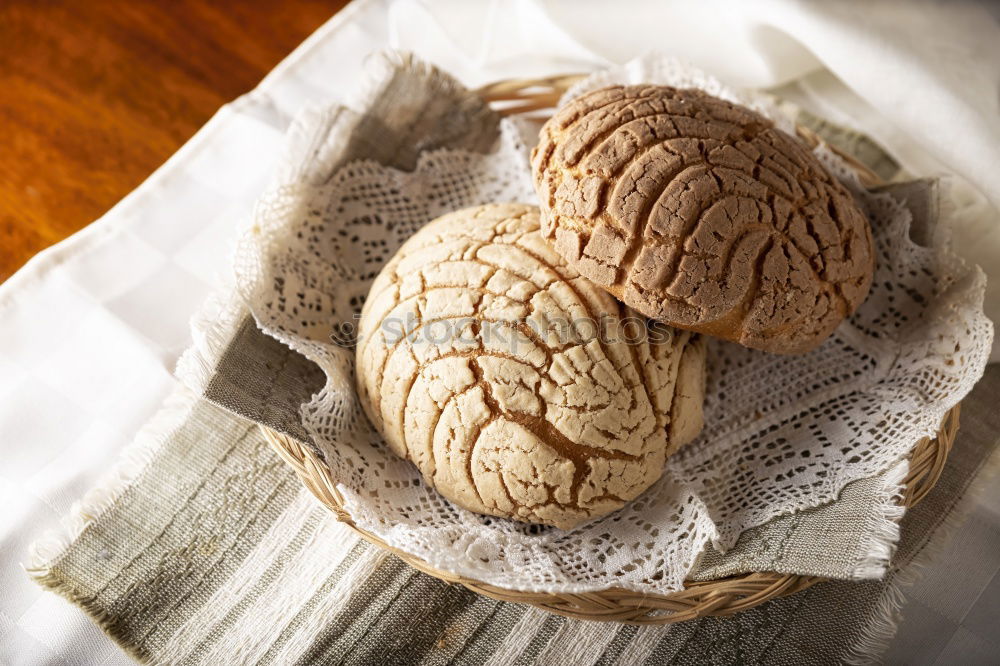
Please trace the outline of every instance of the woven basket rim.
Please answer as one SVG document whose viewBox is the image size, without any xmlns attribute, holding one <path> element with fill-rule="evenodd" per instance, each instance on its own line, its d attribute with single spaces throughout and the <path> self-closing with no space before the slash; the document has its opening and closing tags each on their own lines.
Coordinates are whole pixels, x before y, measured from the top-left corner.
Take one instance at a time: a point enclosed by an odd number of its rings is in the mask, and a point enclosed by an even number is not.
<svg viewBox="0 0 1000 666">
<path fill-rule="evenodd" d="M 531 605 L 553 613 L 577 619 L 645 624 L 666 624 L 708 616 L 726 616 L 744 611 L 767 601 L 799 592 L 828 579 L 822 577 L 768 572 L 755 572 L 706 581 L 688 581 L 684 589 L 665 596 L 618 588 L 582 593 L 562 593 L 526 592 L 504 588 L 435 568 L 421 558 L 389 545 L 377 536 L 358 527 L 344 507 L 344 499 L 329 468 L 311 448 L 286 435 L 260 424 L 265 438 L 282 459 L 290 466 L 309 491 L 340 520 L 370 543 L 387 550 L 417 570 L 449 583 L 460 584 L 474 592 L 497 600 Z M 935 485 L 941 474 L 958 430 L 960 405 L 956 405 L 947 412 L 935 437 L 924 438 L 916 444 L 910 456 L 910 469 L 903 482 L 902 505 L 909 508 L 920 502 Z"/>
<path fill-rule="evenodd" d="M 311 448 L 286 435 L 260 425 L 266 439 L 317 499 L 364 539 L 392 553 L 417 570 L 449 583 L 460 584 L 474 592 L 497 600 L 531 605 L 546 611 L 576 619 L 621 622 L 641 625 L 674 623 L 707 616 L 728 616 L 747 610 L 770 600 L 797 593 L 828 579 L 820 577 L 770 572 L 755 572 L 706 581 L 688 581 L 685 589 L 666 595 L 656 595 L 618 588 L 575 594 L 536 593 L 507 589 L 438 569 L 418 557 L 389 545 L 376 536 L 357 527 L 344 507 L 344 499 L 329 469 Z M 502 116 L 529 113 L 548 115 L 569 87 L 585 78 L 585 74 L 567 74 L 539 79 L 509 79 L 484 86 L 475 91 Z M 920 440 L 911 451 L 909 472 L 903 483 L 902 506 L 912 507 L 923 499 L 939 479 L 958 430 L 960 405 L 956 405 L 944 415 L 936 436 Z M 869 187 L 885 184 L 872 170 L 849 154 L 827 144 L 828 148 L 839 155 L 857 174 L 862 184 Z M 815 133 L 798 125 L 797 135 L 812 148 L 824 143 Z"/>
</svg>

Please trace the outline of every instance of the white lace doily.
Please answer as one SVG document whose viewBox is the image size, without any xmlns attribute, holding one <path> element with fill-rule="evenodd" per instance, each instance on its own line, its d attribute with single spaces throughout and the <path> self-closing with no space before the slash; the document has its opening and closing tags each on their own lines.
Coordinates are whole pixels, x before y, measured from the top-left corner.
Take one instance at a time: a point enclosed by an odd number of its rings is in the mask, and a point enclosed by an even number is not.
<svg viewBox="0 0 1000 666">
<path fill-rule="evenodd" d="M 238 256 L 238 283 L 261 328 L 317 362 L 327 374 L 327 386 L 302 409 L 303 423 L 324 454 L 357 526 L 439 568 L 506 588 L 552 592 L 577 592 L 614 587 L 660 593 L 678 590 L 708 541 L 725 549 L 745 530 L 775 517 L 833 500 L 848 482 L 878 474 L 903 458 L 920 438 L 934 434 L 945 412 L 964 396 L 983 372 L 993 328 L 982 312 L 984 278 L 979 270 L 966 267 L 941 244 L 922 248 L 909 240 L 910 212 L 890 195 L 865 192 L 839 158 L 822 148 L 816 154 L 856 195 L 872 222 L 879 261 L 871 293 L 861 309 L 814 353 L 791 357 L 772 355 L 717 341 L 711 343 L 704 433 L 669 462 L 663 478 L 641 497 L 618 512 L 567 532 L 490 518 L 457 509 L 423 484 L 415 467 L 385 448 L 359 409 L 353 379 L 353 350 L 346 343 L 371 280 L 400 244 L 421 225 L 443 213 L 484 202 L 534 201 L 526 148 L 514 123 L 504 120 L 500 144 L 491 156 L 444 150 L 423 155 L 414 173 L 403 173 L 371 163 L 349 164 L 320 186 L 311 174 L 323 172 L 322 162 L 293 149 L 284 172 L 290 181 L 264 197 Z M 573 94 L 614 82 L 648 82 L 697 87 L 756 108 L 792 131 L 792 124 L 762 97 L 728 90 L 710 78 L 668 59 L 648 58 L 618 70 L 597 74 L 574 88 Z M 291 144 L 305 146 L 328 131 L 333 114 L 313 113 L 298 121 Z"/>
</svg>

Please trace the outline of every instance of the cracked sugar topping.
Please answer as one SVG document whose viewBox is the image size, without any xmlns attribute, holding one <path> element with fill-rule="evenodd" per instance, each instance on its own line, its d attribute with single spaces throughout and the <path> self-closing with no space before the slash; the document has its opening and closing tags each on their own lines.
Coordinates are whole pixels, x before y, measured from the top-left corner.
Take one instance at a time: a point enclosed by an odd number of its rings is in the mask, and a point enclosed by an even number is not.
<svg viewBox="0 0 1000 666">
<path fill-rule="evenodd" d="M 531 164 L 541 203 L 543 233 L 577 270 L 647 316 L 771 352 L 800 353 L 816 347 L 866 298 L 872 279 L 874 254 L 868 221 L 849 193 L 798 140 L 773 125 L 772 121 L 747 108 L 697 90 L 647 85 L 611 86 L 585 94 L 563 107 L 544 127 Z"/>
<path fill-rule="evenodd" d="M 524 204 L 484 205 L 446 215 L 427 225 L 402 247 L 374 282 L 360 320 L 356 375 L 362 404 L 395 453 L 413 461 L 429 484 L 458 505 L 475 512 L 564 527 L 617 510 L 660 478 L 666 456 L 700 430 L 704 383 L 704 346 L 697 335 L 661 326 L 650 333 L 644 319 L 567 266 L 539 233 L 538 209 Z"/>
</svg>

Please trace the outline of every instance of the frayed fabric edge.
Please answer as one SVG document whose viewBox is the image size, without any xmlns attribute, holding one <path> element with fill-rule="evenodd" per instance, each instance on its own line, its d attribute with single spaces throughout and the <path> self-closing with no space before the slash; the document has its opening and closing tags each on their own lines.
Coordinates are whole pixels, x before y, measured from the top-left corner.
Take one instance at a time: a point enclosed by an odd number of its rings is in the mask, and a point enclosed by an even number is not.
<svg viewBox="0 0 1000 666">
<path fill-rule="evenodd" d="M 49 530 L 29 545 L 27 563 L 22 566 L 28 574 L 46 587 L 53 587 L 44 581 L 46 577 L 71 545 L 86 529 L 112 507 L 133 483 L 139 479 L 167 440 L 187 419 L 198 400 L 197 395 L 182 385 L 178 385 L 154 415 L 136 434 L 132 442 L 123 449 L 113 467 L 101 477 L 95 485 L 73 504 L 68 514 L 61 519 L 58 527 Z"/>
<path fill-rule="evenodd" d="M 860 666 L 878 663 L 889 648 L 897 632 L 907 598 L 906 591 L 922 578 L 928 567 L 941 555 L 951 538 L 965 522 L 975 505 L 977 500 L 1000 472 L 1000 446 L 991 453 L 961 498 L 953 507 L 929 540 L 913 559 L 897 572 L 891 574 L 891 581 L 881 595 L 873 611 L 870 625 L 861 635 L 857 642 L 849 648 L 842 657 L 843 663 L 853 666 Z"/>
<path fill-rule="evenodd" d="M 204 393 L 213 377 L 218 363 L 238 331 L 242 323 L 251 315 L 233 286 L 213 290 L 206 299 L 191 320 L 190 327 L 193 343 L 179 358 L 174 373 L 177 378 L 192 391 L 200 395 Z"/>
<path fill-rule="evenodd" d="M 909 460 L 904 459 L 888 470 L 883 479 L 882 487 L 877 490 L 875 497 L 877 509 L 870 518 L 865 528 L 860 550 L 863 554 L 851 572 L 852 578 L 860 580 L 877 579 L 884 577 L 888 569 L 900 537 L 900 521 L 907 510 L 902 504 L 905 479 L 909 471 Z"/>
</svg>

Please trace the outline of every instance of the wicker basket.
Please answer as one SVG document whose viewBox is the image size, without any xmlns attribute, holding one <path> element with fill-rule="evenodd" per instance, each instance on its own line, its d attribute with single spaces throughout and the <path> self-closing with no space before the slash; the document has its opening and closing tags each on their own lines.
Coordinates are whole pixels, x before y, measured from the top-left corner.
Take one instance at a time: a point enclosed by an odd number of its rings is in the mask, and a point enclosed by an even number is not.
<svg viewBox="0 0 1000 666">
<path fill-rule="evenodd" d="M 550 612 L 578 619 L 646 624 L 666 624 L 707 616 L 725 616 L 741 612 L 770 600 L 799 592 L 825 580 L 821 577 L 757 572 L 708 581 L 689 582 L 685 589 L 668 595 L 655 595 L 616 588 L 580 594 L 555 594 L 526 592 L 502 588 L 437 569 L 419 558 L 390 546 L 376 536 L 358 528 L 344 508 L 344 500 L 329 469 L 313 451 L 291 438 L 262 426 L 265 437 L 282 458 L 290 465 L 306 487 L 342 521 L 372 543 L 388 550 L 416 569 L 447 582 L 460 584 L 475 592 L 498 600 L 532 605 Z M 526 113 L 544 115 L 551 110 L 568 87 L 580 79 L 580 74 L 545 79 L 504 81 L 482 88 L 477 92 L 501 114 Z M 904 482 L 903 504 L 909 508 L 922 500 L 939 479 L 958 428 L 960 406 L 955 406 L 944 418 L 936 437 L 919 441 L 910 456 L 910 471 Z M 880 179 L 869 169 L 850 156 L 837 151 L 858 173 L 862 182 L 869 186 L 880 185 Z M 806 128 L 799 128 L 799 137 L 813 147 L 822 140 Z"/>
<path fill-rule="evenodd" d="M 475 592 L 498 600 L 529 604 L 554 613 L 580 619 L 648 624 L 672 623 L 707 616 L 725 616 L 743 611 L 772 599 L 796 593 L 824 580 L 820 577 L 758 572 L 709 581 L 689 582 L 685 589 L 669 595 L 653 595 L 621 589 L 612 589 L 580 594 L 556 594 L 525 592 L 498 587 L 437 569 L 417 557 L 388 545 L 377 536 L 357 528 L 344 508 L 344 500 L 329 469 L 311 449 L 276 431 L 261 427 L 268 441 L 278 453 L 294 470 L 306 487 L 343 522 L 355 529 L 363 538 L 388 550 L 416 569 L 447 582 L 460 584 Z M 903 505 L 911 507 L 923 499 L 939 478 L 958 429 L 959 405 L 947 413 L 936 437 L 921 440 L 911 453 L 909 473 L 906 478 Z"/>
</svg>

